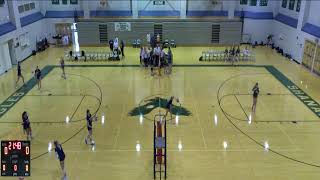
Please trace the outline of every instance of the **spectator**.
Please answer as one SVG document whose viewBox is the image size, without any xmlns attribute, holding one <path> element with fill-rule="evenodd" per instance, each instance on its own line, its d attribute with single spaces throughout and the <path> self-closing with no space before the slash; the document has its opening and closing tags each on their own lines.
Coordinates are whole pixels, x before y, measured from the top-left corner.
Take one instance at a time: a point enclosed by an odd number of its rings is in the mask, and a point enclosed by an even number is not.
<svg viewBox="0 0 320 180">
<path fill-rule="evenodd" d="M 114 42 L 113 39 L 110 39 L 109 42 L 110 51 L 112 52 L 113 50 L 113 46 Z"/>
<path fill-rule="evenodd" d="M 224 52 L 225 57 L 225 61 L 227 61 L 228 60 L 229 52 L 227 47 Z"/>
<path fill-rule="evenodd" d="M 144 64 L 142 62 L 144 55 L 144 49 L 142 46 L 140 49 L 140 58 L 139 56 L 140 60 L 140 65 Z"/>
<path fill-rule="evenodd" d="M 147 67 L 148 62 L 150 57 L 150 53 L 147 48 L 146 46 L 144 49 L 143 62 L 145 67 Z"/>
<path fill-rule="evenodd" d="M 167 74 L 171 74 L 172 70 L 173 59 L 173 55 L 170 47 L 168 47 L 168 67 Z"/>
<path fill-rule="evenodd" d="M 121 40 L 120 46 L 122 57 L 125 57 L 124 53 L 124 49 L 125 45 L 124 40 Z"/>
</svg>

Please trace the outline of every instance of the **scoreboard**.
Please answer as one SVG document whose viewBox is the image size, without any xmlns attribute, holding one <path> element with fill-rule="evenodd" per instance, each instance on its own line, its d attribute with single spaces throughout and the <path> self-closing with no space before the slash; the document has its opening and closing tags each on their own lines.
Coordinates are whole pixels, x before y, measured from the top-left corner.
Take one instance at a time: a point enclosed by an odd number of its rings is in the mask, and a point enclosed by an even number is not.
<svg viewBox="0 0 320 180">
<path fill-rule="evenodd" d="M 1 141 L 1 176 L 30 176 L 30 141 Z"/>
</svg>

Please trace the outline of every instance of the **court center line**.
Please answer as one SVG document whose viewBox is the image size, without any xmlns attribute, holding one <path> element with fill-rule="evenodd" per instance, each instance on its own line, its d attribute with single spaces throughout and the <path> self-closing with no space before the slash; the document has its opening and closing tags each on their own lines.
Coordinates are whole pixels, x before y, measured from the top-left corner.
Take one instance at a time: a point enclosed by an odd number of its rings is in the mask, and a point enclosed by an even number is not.
<svg viewBox="0 0 320 180">
<path fill-rule="evenodd" d="M 197 101 L 194 102 L 196 103 L 192 103 L 195 109 L 196 113 L 196 118 L 198 121 L 201 133 L 202 138 L 203 140 L 204 148 L 207 149 L 207 145 L 204 134 L 200 118 L 199 119 L 199 115 L 197 107 L 198 103 L 197 105 Z M 194 97 L 193 88 L 192 90 L 191 85 L 189 88 L 191 91 L 192 96 Z"/>
<path fill-rule="evenodd" d="M 114 142 L 113 147 L 114 148 L 116 148 L 118 142 L 119 134 L 120 136 L 121 126 L 121 122 L 123 121 L 125 113 L 125 104 L 123 104 L 122 114 L 119 122 L 119 126 L 118 126 Z"/>
<path fill-rule="evenodd" d="M 174 152 L 182 152 L 180 153 L 187 152 L 241 152 L 243 153 L 244 151 L 249 152 L 265 152 L 265 150 L 263 149 L 259 150 L 255 149 L 230 149 L 226 150 L 222 149 L 210 149 L 212 150 L 206 149 L 186 149 L 182 150 L 172 149 L 167 149 L 167 151 Z M 138 152 L 134 149 L 99 149 L 99 146 L 96 146 L 96 150 L 97 151 L 93 152 L 90 150 L 81 150 L 83 151 L 78 150 L 64 151 L 67 153 L 85 153 L 110 152 Z M 303 152 L 302 150 L 284 149 L 282 149 L 277 151 L 281 152 Z M 152 152 L 155 150 L 151 149 L 141 149 L 140 152 Z M 36 152 L 32 151 L 34 152 L 32 153 L 38 153 Z"/>
<path fill-rule="evenodd" d="M 281 128 L 281 124 L 280 124 L 277 126 L 284 135 L 288 138 L 289 142 L 295 146 L 295 149 L 299 149 L 298 148 L 292 139 L 286 132 L 284 132 L 286 131 Z"/>
</svg>

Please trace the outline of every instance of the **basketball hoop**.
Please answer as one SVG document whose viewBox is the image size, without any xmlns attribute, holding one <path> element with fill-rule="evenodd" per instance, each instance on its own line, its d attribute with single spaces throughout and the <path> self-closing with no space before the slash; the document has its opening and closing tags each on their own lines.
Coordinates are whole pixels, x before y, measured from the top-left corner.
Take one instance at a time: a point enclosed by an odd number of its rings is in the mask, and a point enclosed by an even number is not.
<svg viewBox="0 0 320 180">
<path fill-rule="evenodd" d="M 103 7 L 105 7 L 107 3 L 107 0 L 100 0 L 100 5 Z"/>
<path fill-rule="evenodd" d="M 220 3 L 219 0 L 211 0 L 212 5 L 218 5 Z"/>
</svg>

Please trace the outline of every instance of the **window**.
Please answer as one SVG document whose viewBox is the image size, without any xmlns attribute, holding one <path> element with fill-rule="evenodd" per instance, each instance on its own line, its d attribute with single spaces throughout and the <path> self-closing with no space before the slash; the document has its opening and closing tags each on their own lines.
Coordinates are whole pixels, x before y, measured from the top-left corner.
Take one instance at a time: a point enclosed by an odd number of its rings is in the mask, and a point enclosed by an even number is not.
<svg viewBox="0 0 320 180">
<path fill-rule="evenodd" d="M 18 9 L 19 13 L 23 13 L 24 11 L 24 7 L 25 6 L 22 5 L 18 6 Z"/>
<path fill-rule="evenodd" d="M 243 5 L 247 5 L 248 4 L 248 0 L 240 0 L 240 4 Z"/>
<path fill-rule="evenodd" d="M 35 3 L 33 2 L 34 3 L 30 3 L 30 9 L 35 9 Z"/>
<path fill-rule="evenodd" d="M 289 8 L 290 10 L 294 10 L 295 0 L 289 0 Z"/>
<path fill-rule="evenodd" d="M 250 0 L 250 6 L 256 6 L 257 4 L 257 0 Z"/>
<path fill-rule="evenodd" d="M 0 7 L 3 7 L 5 3 L 5 0 L 0 0 Z"/>
<path fill-rule="evenodd" d="M 282 0 L 282 8 L 286 8 L 287 6 L 287 0 Z"/>
<path fill-rule="evenodd" d="M 24 9 L 25 11 L 29 11 L 30 9 L 30 5 L 28 4 L 24 4 Z"/>
<path fill-rule="evenodd" d="M 62 0 L 62 4 L 66 5 L 67 3 L 68 5 L 68 0 Z"/>
<path fill-rule="evenodd" d="M 296 12 L 300 12 L 301 0 L 297 0 Z"/>
<path fill-rule="evenodd" d="M 56 4 L 56 5 L 60 4 L 59 0 L 52 0 L 52 4 Z"/>
<path fill-rule="evenodd" d="M 70 4 L 78 4 L 78 0 L 70 0 Z"/>
<path fill-rule="evenodd" d="M 260 0 L 260 6 L 268 6 L 268 0 Z"/>
</svg>

